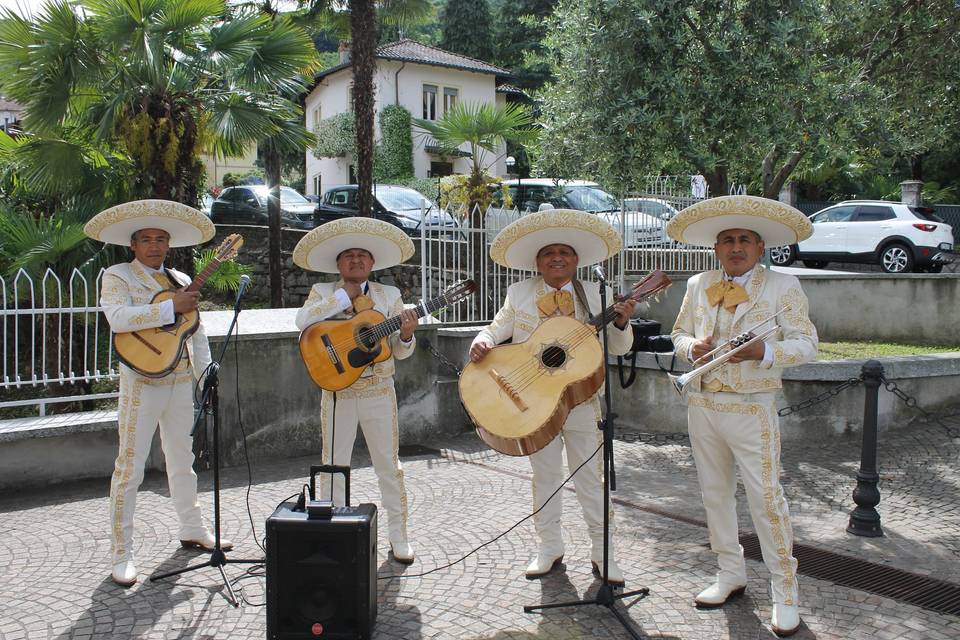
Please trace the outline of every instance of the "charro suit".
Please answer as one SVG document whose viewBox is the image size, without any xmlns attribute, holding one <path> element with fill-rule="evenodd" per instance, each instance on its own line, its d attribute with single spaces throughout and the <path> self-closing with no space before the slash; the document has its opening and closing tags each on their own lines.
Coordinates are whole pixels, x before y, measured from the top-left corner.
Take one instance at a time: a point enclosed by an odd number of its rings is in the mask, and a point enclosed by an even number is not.
<svg viewBox="0 0 960 640">
<path fill-rule="evenodd" d="M 780 387 L 783 368 L 811 361 L 817 356 L 818 335 L 808 316 L 808 303 L 797 278 L 756 265 L 744 286 L 749 298 L 729 312 L 722 304 L 711 306 L 706 290 L 724 277 L 721 271 L 711 271 L 692 276 L 672 333 L 676 353 L 689 361 L 693 343 L 713 335 L 715 344 L 721 344 L 786 306 L 790 307 L 775 320 L 781 329 L 766 340 L 773 359 L 765 365 L 758 360 L 727 364 L 690 383 L 688 399 L 689 432 L 707 517 L 712 550 L 718 555 L 718 581 L 728 585 L 746 585 L 745 564 L 739 543 L 735 496 L 736 486 L 735 464 L 739 467 L 753 520 L 771 578 L 771 587 L 774 604 L 797 605 L 796 559 L 792 556 L 793 537 L 788 509 L 780 482 L 780 434 L 774 394 Z"/>
<path fill-rule="evenodd" d="M 562 435 L 530 457 L 533 474 L 533 494 L 534 510 L 541 509 L 534 518 L 541 550 L 546 556 L 557 557 L 563 554 L 561 523 L 562 509 L 562 491 L 544 506 L 545 501 L 558 489 L 565 477 L 562 464 L 562 452 L 565 444 L 570 471 L 574 470 L 596 451 L 602 441 L 602 435 L 597 426 L 602 417 L 599 398 L 602 389 L 590 399 L 571 410 L 563 427 Z M 536 301 L 546 293 L 556 291 L 537 276 L 510 286 L 504 304 L 490 325 L 480 331 L 474 341 L 498 344 L 510 338 L 516 343 L 526 341 L 542 321 Z M 572 478 L 592 543 L 592 559 L 601 563 L 603 539 L 602 456 L 598 453 L 593 463 L 585 466 Z M 600 312 L 600 298 L 596 284 L 585 282 L 583 288 L 587 306 L 574 294 L 575 316 L 581 322 Z M 610 323 L 608 327 L 609 350 L 612 355 L 622 355 L 628 351 L 632 343 L 632 331 L 629 324 L 623 330 Z"/>
<path fill-rule="evenodd" d="M 209 346 L 202 323 L 187 342 L 187 355 L 171 373 L 161 378 L 147 378 L 121 363 L 118 409 L 119 448 L 111 483 L 111 543 L 114 564 L 132 559 L 133 518 L 138 488 L 143 478 L 144 468 L 154 433 L 159 425 L 170 491 L 179 520 L 181 541 L 202 538 L 206 532 L 197 498 L 197 477 L 192 467 L 194 459 L 190 432 L 194 419 L 193 386 L 194 378 L 199 379 L 210 362 Z M 164 326 L 160 304 L 151 304 L 152 297 L 167 287 L 160 284 L 150 268 L 135 260 L 109 267 L 103 274 L 100 302 L 112 331 L 117 333 Z M 169 269 L 181 287 L 191 282 L 185 274 Z"/>
<path fill-rule="evenodd" d="M 367 368 L 353 385 L 339 392 L 321 391 L 321 414 L 322 461 L 326 464 L 350 465 L 358 424 L 362 428 L 378 480 L 383 503 L 388 515 L 389 541 L 394 544 L 407 541 L 407 501 L 402 468 L 398 456 L 399 434 L 396 397 L 393 378 L 395 367 L 394 361 L 408 358 L 415 350 L 415 337 L 405 344 L 397 331 L 389 338 L 392 356 Z M 335 292 L 343 286 L 343 281 L 332 283 L 319 283 L 314 285 L 306 302 L 297 314 L 296 323 L 301 330 L 316 322 L 347 317 Z M 368 281 L 366 294 L 373 302 L 373 309 L 388 317 L 399 315 L 404 308 L 399 289 Z M 344 490 L 342 478 L 334 479 L 333 499 L 338 504 L 344 504 Z M 329 478 L 321 477 L 321 495 L 329 490 Z"/>
</svg>

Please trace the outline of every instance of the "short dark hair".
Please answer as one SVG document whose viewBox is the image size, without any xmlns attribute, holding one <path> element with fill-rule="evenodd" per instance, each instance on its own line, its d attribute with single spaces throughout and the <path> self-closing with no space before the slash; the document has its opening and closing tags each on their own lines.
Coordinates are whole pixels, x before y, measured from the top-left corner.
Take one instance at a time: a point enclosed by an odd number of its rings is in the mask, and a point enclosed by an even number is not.
<svg viewBox="0 0 960 640">
<path fill-rule="evenodd" d="M 762 236 L 757 232 L 753 230 L 749 229 L 744 229 L 742 230 L 747 231 L 755 236 L 757 242 L 762 242 L 763 240 Z M 717 238 L 715 239 L 715 243 L 719 240 L 719 236 L 724 233 L 732 229 L 724 229 L 717 234 Z"/>
<path fill-rule="evenodd" d="M 144 230 L 142 229 L 138 229 L 131 234 L 131 242 L 135 242 L 137 239 L 137 234 Z M 170 233 L 163 229 L 159 229 L 162 231 L 167 234 L 167 238 L 169 239 L 170 237 Z"/>
<path fill-rule="evenodd" d="M 550 243 L 541 247 L 537 252 L 536 257 L 539 258 L 543 251 L 545 249 L 550 246 L 557 245 L 568 247 L 574 254 L 574 255 L 578 255 L 576 249 L 572 246 L 565 243 L 559 242 L 554 243 Z"/>
<path fill-rule="evenodd" d="M 345 249 L 337 254 L 335 261 L 339 261 L 339 260 L 343 253 L 350 251 L 358 250 L 359 251 L 363 251 L 369 255 L 371 259 L 374 259 L 372 252 L 367 249 L 359 247 L 350 247 L 352 248 Z"/>
</svg>

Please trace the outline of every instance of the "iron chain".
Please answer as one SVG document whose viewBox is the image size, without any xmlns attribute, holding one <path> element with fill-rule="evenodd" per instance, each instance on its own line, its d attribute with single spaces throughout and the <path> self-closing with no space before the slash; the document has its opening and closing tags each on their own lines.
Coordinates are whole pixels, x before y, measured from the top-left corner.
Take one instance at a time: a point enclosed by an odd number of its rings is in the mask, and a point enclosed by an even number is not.
<svg viewBox="0 0 960 640">
<path fill-rule="evenodd" d="M 778 416 L 782 417 L 800 411 L 804 410 L 826 401 L 847 389 L 856 386 L 862 382 L 862 378 L 851 378 L 834 387 L 824 392 L 793 405 L 788 406 L 778 410 Z"/>
<path fill-rule="evenodd" d="M 930 421 L 936 422 L 940 426 L 946 431 L 949 437 L 954 438 L 960 437 L 942 420 L 949 416 L 938 416 L 928 411 L 919 405 L 916 399 L 905 392 L 893 381 L 881 376 L 880 379 L 883 384 L 885 389 L 890 392 L 903 401 L 906 406 L 915 409 Z"/>
<path fill-rule="evenodd" d="M 421 340 L 420 343 L 443 365 L 456 373 L 458 379 L 462 373 L 462 369 L 434 347 L 428 340 Z"/>
</svg>

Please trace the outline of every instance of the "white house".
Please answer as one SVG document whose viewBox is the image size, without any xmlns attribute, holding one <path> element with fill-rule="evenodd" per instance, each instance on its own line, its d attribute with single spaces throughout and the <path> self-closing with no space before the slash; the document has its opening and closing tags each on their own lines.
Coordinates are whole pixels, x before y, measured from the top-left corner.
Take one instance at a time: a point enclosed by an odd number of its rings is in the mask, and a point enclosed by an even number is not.
<svg viewBox="0 0 960 640">
<path fill-rule="evenodd" d="M 479 60 L 419 43 L 408 38 L 377 47 L 375 79 L 375 137 L 379 139 L 379 113 L 386 105 L 397 104 L 406 108 L 414 118 L 435 119 L 441 118 L 445 110 L 460 101 L 505 104 L 507 95 L 520 90 L 499 83 L 511 76 L 510 71 Z M 341 63 L 315 75 L 315 83 L 306 98 L 304 108 L 307 128 L 314 130 L 320 121 L 351 109 L 352 67 L 348 57 L 341 53 Z M 415 131 L 413 137 L 413 163 L 416 177 L 432 177 L 469 172 L 468 150 L 465 144 L 460 158 L 442 155 L 438 146 L 425 139 Z M 306 154 L 306 193 L 319 195 L 332 186 L 355 182 L 353 157 L 317 158 L 311 149 Z M 494 155 L 486 152 L 482 160 L 492 173 L 502 176 L 506 171 L 504 150 Z"/>
</svg>

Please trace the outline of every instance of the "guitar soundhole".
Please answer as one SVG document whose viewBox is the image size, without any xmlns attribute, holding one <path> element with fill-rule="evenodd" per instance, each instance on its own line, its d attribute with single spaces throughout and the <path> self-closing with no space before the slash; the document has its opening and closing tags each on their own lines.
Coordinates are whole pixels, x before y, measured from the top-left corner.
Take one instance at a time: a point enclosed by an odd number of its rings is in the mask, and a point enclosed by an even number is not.
<svg viewBox="0 0 960 640">
<path fill-rule="evenodd" d="M 544 366 L 550 368 L 558 368 L 564 365 L 567 357 L 565 350 L 557 346 L 547 346 L 541 353 L 541 361 Z"/>
<path fill-rule="evenodd" d="M 369 350 L 373 349 L 377 344 L 376 334 L 371 330 L 365 327 L 358 332 L 358 341 L 361 346 Z"/>
</svg>

